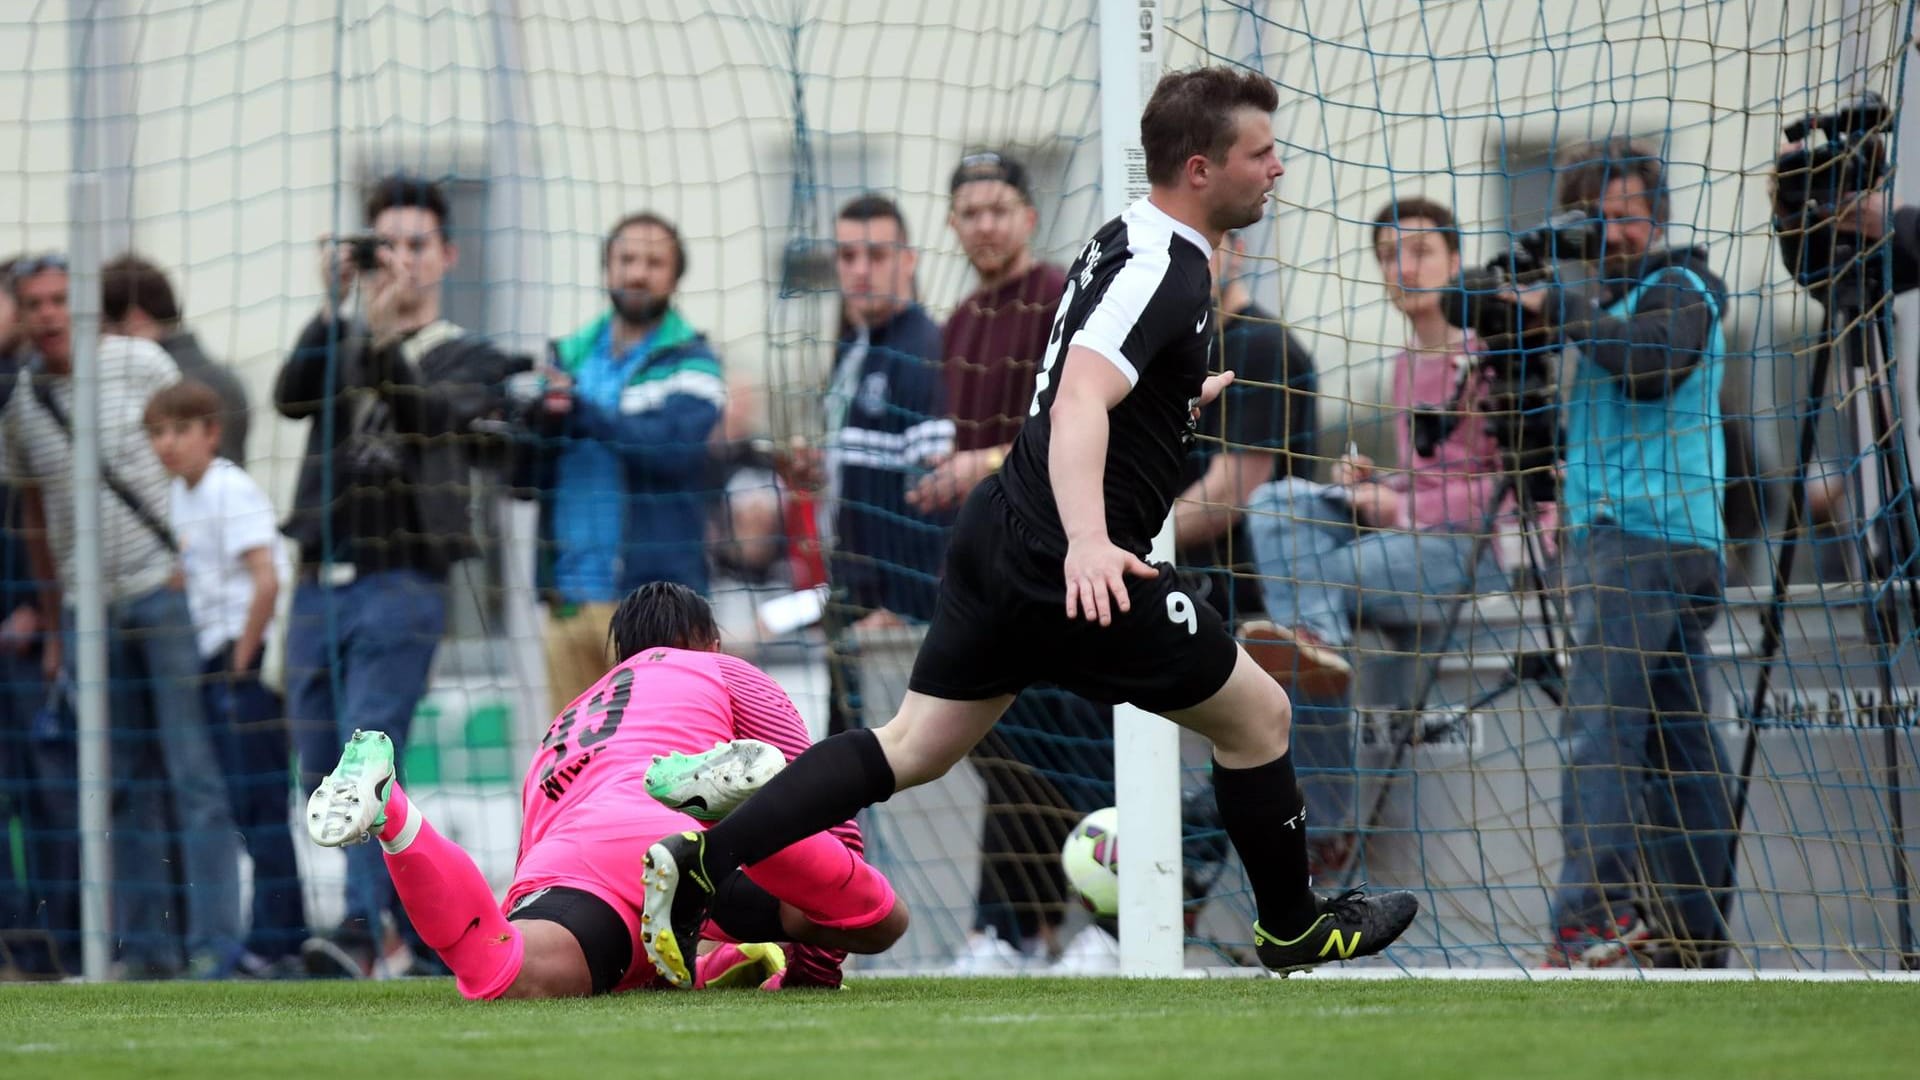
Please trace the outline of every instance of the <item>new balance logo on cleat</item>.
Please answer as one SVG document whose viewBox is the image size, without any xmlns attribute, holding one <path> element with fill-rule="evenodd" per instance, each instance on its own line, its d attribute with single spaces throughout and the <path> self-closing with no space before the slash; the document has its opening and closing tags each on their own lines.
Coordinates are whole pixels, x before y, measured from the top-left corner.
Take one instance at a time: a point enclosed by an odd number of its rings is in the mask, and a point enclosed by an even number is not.
<svg viewBox="0 0 1920 1080">
<path fill-rule="evenodd" d="M 1321 899 L 1318 917 L 1303 931 L 1291 939 L 1281 939 L 1254 924 L 1256 952 L 1264 967 L 1282 976 L 1333 961 L 1346 961 L 1379 953 L 1400 936 L 1412 922 L 1420 909 L 1416 895 L 1402 890 L 1369 897 L 1357 887 L 1331 899 Z"/>
<path fill-rule="evenodd" d="M 1349 936 L 1343 936 L 1342 931 L 1335 927 L 1328 935 L 1326 943 L 1320 951 L 1319 956 L 1324 959 L 1350 960 L 1355 956 L 1360 945 L 1362 934 L 1357 931 Z"/>
</svg>

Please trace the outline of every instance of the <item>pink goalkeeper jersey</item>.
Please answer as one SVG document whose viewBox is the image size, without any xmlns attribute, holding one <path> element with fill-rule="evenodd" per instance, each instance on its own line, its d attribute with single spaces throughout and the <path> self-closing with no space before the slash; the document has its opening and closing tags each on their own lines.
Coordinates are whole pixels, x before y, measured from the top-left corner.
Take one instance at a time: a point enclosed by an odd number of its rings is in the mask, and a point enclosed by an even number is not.
<svg viewBox="0 0 1920 1080">
<path fill-rule="evenodd" d="M 554 840 L 554 847 L 626 837 L 653 838 L 697 825 L 691 819 L 660 805 L 646 794 L 644 776 L 655 755 L 701 752 L 733 738 L 755 738 L 776 746 L 789 761 L 811 744 L 802 721 L 782 687 L 744 660 L 714 652 L 658 648 L 645 650 L 613 669 L 557 716 L 531 762 L 523 790 L 523 823 L 519 860 L 524 869 L 536 847 Z M 830 831 L 856 853 L 863 849 L 857 827 L 850 821 Z"/>
</svg>

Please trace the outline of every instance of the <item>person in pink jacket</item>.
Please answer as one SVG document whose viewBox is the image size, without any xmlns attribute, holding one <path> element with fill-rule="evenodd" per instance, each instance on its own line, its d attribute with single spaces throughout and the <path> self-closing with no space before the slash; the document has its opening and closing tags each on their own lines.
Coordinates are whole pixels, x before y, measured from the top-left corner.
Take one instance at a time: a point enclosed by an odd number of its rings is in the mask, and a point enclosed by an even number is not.
<svg viewBox="0 0 1920 1080">
<path fill-rule="evenodd" d="M 1334 463 L 1328 485 L 1292 478 L 1261 486 L 1249 500 L 1249 531 L 1270 621 L 1243 626 L 1250 654 L 1290 690 L 1299 718 L 1296 739 L 1328 783 L 1305 782 L 1311 815 L 1338 838 L 1315 846 L 1321 869 L 1339 870 L 1351 824 L 1350 663 L 1344 654 L 1361 619 L 1398 639 L 1443 625 L 1450 607 L 1465 596 L 1504 585 L 1491 544 L 1471 566 L 1475 534 L 1484 528 L 1501 469 L 1498 447 L 1476 407 L 1486 393 L 1485 380 L 1472 358 L 1479 344 L 1469 333 L 1449 325 L 1441 309 L 1444 290 L 1460 271 L 1459 234 L 1450 211 L 1429 199 L 1409 198 L 1384 206 L 1371 223 L 1371 241 L 1392 302 L 1407 319 L 1409 342 L 1392 360 L 1390 413 L 1395 433 L 1396 460 L 1378 464 L 1352 447 Z"/>
</svg>

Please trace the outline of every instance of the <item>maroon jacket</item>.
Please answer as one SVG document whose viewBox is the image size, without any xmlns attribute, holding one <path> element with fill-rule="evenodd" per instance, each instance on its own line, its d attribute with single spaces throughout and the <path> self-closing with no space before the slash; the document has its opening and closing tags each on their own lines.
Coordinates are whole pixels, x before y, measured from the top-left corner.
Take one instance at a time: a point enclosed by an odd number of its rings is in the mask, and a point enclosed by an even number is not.
<svg viewBox="0 0 1920 1080">
<path fill-rule="evenodd" d="M 1039 262 L 1027 274 L 989 290 L 979 290 L 968 296 L 953 312 L 941 333 L 948 407 L 956 425 L 955 451 L 973 450 L 1011 443 L 1031 405 L 1036 375 L 1044 356 L 1051 327 L 1066 280 L 1062 268 Z"/>
</svg>

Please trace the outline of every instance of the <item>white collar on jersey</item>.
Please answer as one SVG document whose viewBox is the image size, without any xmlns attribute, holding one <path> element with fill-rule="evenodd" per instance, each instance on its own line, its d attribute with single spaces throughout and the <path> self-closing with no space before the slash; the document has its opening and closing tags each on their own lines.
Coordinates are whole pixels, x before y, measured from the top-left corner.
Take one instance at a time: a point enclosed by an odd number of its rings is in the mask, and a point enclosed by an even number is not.
<svg viewBox="0 0 1920 1080">
<path fill-rule="evenodd" d="M 1128 214 L 1136 214 L 1155 221 L 1193 243 L 1210 261 L 1213 254 L 1212 245 L 1195 229 L 1183 222 L 1179 221 L 1151 202 L 1149 198 L 1143 197 L 1131 206 Z"/>
</svg>

